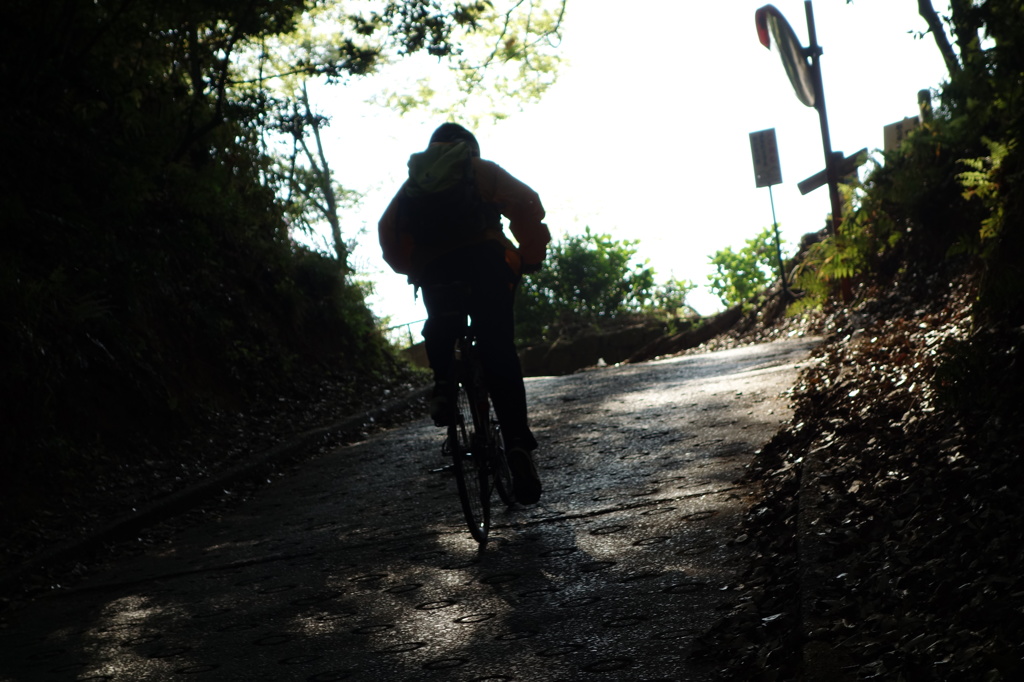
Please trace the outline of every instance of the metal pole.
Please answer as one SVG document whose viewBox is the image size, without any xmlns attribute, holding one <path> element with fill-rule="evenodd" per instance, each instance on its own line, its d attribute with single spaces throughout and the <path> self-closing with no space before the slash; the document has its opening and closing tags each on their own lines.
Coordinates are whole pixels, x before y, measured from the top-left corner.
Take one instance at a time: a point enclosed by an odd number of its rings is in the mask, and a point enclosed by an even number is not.
<svg viewBox="0 0 1024 682">
<path fill-rule="evenodd" d="M 842 207 L 838 187 L 837 161 L 832 150 L 825 101 L 820 57 L 823 52 L 817 41 L 811 0 L 805 0 L 805 6 L 809 37 L 809 52 L 812 59 L 812 67 L 815 91 L 815 107 L 818 111 L 825 158 L 826 175 L 832 211 L 832 234 L 842 221 Z"/>
<path fill-rule="evenodd" d="M 773 226 L 778 263 L 779 275 L 784 295 L 789 296 L 788 284 L 786 279 L 782 254 L 781 247 L 781 242 L 776 215 L 771 185 L 768 186 L 772 212 Z"/>
</svg>

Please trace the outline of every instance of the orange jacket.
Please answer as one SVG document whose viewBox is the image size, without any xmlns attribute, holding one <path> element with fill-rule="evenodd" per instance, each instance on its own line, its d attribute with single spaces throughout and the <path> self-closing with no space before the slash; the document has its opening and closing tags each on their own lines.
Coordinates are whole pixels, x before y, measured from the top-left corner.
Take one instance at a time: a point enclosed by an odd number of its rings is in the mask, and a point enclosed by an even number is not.
<svg viewBox="0 0 1024 682">
<path fill-rule="evenodd" d="M 524 267 L 539 265 L 546 257 L 546 247 L 551 239 L 547 226 L 542 222 L 545 212 L 537 193 L 493 162 L 473 157 L 472 161 L 475 183 L 483 201 L 494 205 L 509 221 L 509 228 L 518 245 L 518 250 L 500 228 L 486 231 L 468 240 L 433 248 L 417 248 L 409 234 L 401 232 L 396 217 L 397 194 L 381 217 L 378 226 L 378 236 L 385 260 L 395 272 L 407 275 L 414 281 L 428 263 L 435 258 L 465 245 L 490 240 L 500 241 L 509 250 L 515 251 Z"/>
</svg>

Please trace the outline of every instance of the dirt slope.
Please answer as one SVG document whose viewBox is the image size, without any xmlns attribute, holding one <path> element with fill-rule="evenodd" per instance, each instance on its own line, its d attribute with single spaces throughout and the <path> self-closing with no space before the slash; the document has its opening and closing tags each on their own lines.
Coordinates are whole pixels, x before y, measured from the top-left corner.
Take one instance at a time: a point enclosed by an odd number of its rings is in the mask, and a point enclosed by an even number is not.
<svg viewBox="0 0 1024 682">
<path fill-rule="evenodd" d="M 707 655 L 733 657 L 744 679 L 878 680 L 1021 680 L 1024 636 L 1024 530 L 1019 483 L 1024 477 L 1022 425 L 1000 414 L 1017 391 L 1019 330 L 1008 335 L 971 327 L 971 284 L 962 280 L 947 288 L 935 277 L 907 278 L 886 291 L 860 291 L 858 302 L 848 308 L 838 306 L 812 322 L 831 337 L 795 389 L 795 416 L 758 458 L 747 477 L 762 484 L 765 499 L 748 513 L 747 527 L 758 543 L 758 555 L 747 574 L 750 603 L 723 621 L 707 640 Z M 968 342 L 986 347 L 980 367 L 959 367 L 969 359 L 947 360 L 950 347 L 965 351 Z M 757 337 L 791 332 L 785 323 L 750 331 Z M 956 402 L 964 396 L 987 396 L 994 409 L 985 409 L 975 401 Z"/>
</svg>

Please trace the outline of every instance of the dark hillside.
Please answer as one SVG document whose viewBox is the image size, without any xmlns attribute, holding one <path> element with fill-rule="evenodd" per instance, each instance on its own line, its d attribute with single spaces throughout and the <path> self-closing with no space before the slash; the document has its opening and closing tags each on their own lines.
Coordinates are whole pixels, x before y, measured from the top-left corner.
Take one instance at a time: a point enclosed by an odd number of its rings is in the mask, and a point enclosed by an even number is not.
<svg viewBox="0 0 1024 682">
<path fill-rule="evenodd" d="M 6 4 L 0 47 L 0 71 L 8 96 L 0 112 L 5 155 L 0 186 L 3 239 L 0 243 L 0 398 L 5 425 L 0 436 L 0 519 L 20 533 L 33 533 L 27 523 L 41 513 L 61 515 L 108 484 L 112 472 L 175 471 L 179 463 L 161 461 L 161 453 L 206 424 L 331 387 L 342 411 L 369 398 L 354 392 L 404 382 L 407 371 L 394 360 L 344 262 L 308 251 L 291 241 L 260 140 L 261 103 L 226 96 L 227 54 L 237 40 L 287 30 L 301 2 L 248 3 L 230 8 L 220 3 L 40 3 L 22 0 Z"/>
</svg>

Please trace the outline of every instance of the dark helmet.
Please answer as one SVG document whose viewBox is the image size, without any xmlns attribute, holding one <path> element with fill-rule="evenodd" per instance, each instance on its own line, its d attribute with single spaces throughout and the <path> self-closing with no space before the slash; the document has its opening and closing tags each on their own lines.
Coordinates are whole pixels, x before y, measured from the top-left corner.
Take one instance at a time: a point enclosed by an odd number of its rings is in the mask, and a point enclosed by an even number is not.
<svg viewBox="0 0 1024 682">
<path fill-rule="evenodd" d="M 458 124 L 449 122 L 441 125 L 434 131 L 430 139 L 431 144 L 438 142 L 449 143 L 463 141 L 467 143 L 475 157 L 480 157 L 480 149 L 479 144 L 475 137 L 469 130 Z"/>
</svg>

